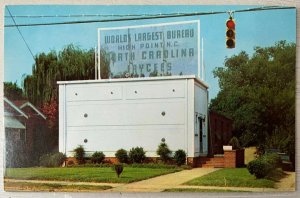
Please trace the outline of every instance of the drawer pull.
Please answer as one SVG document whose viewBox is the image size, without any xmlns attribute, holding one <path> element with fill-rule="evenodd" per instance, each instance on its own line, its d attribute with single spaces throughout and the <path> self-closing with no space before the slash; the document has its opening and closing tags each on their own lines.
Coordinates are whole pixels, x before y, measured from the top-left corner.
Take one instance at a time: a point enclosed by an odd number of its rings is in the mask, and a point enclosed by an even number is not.
<svg viewBox="0 0 300 198">
<path fill-rule="evenodd" d="M 75 96 L 79 95 L 77 94 L 79 93 L 75 93 Z"/>
<path fill-rule="evenodd" d="M 174 92 L 175 92 L 175 89 L 171 90 Z"/>
<path fill-rule="evenodd" d="M 113 94 L 113 92 L 110 93 Z"/>
<path fill-rule="evenodd" d="M 162 116 L 166 116 L 164 115 L 166 114 L 164 110 L 161 114 Z"/>
<path fill-rule="evenodd" d="M 85 112 L 84 117 L 87 118 L 88 116 L 87 112 L 86 114 Z"/>
<path fill-rule="evenodd" d="M 134 91 L 135 94 L 137 94 L 137 91 Z"/>
<path fill-rule="evenodd" d="M 87 143 L 89 141 L 86 139 L 84 139 L 84 143 Z"/>
</svg>

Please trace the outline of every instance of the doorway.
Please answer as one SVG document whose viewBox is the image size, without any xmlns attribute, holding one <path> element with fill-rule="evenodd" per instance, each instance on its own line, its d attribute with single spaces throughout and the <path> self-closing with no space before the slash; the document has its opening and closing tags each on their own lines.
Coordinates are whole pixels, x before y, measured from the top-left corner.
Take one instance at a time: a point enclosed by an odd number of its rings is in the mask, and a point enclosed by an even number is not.
<svg viewBox="0 0 300 198">
<path fill-rule="evenodd" d="M 199 125 L 198 128 L 199 130 L 199 137 L 200 149 L 200 153 L 203 153 L 203 118 L 199 117 L 198 118 L 199 123 L 198 121 Z"/>
</svg>

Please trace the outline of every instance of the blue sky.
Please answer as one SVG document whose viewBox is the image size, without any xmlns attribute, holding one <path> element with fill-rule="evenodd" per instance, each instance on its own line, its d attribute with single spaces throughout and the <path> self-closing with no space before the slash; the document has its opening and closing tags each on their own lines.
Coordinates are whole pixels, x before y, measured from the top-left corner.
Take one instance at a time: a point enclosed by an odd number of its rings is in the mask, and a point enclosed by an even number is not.
<svg viewBox="0 0 300 198">
<path fill-rule="evenodd" d="M 206 82 L 209 86 L 209 90 L 210 98 L 214 98 L 217 94 L 219 90 L 218 83 L 218 79 L 214 78 L 212 72 L 217 67 L 223 67 L 225 58 L 243 51 L 251 55 L 255 46 L 267 47 L 272 45 L 279 40 L 286 40 L 289 42 L 296 42 L 296 9 L 289 9 L 287 10 L 278 10 L 251 12 L 235 13 L 234 16 L 236 23 L 236 49 L 227 49 L 225 46 L 225 32 L 226 28 L 225 23 L 228 18 L 228 14 L 206 15 L 191 17 L 185 17 L 165 19 L 146 20 L 125 22 L 96 23 L 72 25 L 40 26 L 30 27 L 19 27 L 30 48 L 34 55 L 44 52 L 46 53 L 52 50 L 60 51 L 64 46 L 73 43 L 83 49 L 89 49 L 97 46 L 97 28 L 106 27 L 112 27 L 136 25 L 160 23 L 190 20 L 200 20 L 200 33 L 204 40 L 204 58 L 206 70 Z M 50 5 L 48 6 L 9 6 L 12 15 L 32 15 L 99 14 L 147 14 L 172 13 L 183 12 L 187 13 L 194 12 L 210 12 L 245 9 L 259 6 L 205 6 L 197 5 L 181 6 L 109 6 L 105 5 L 101 6 L 72 6 Z M 32 68 L 34 61 L 30 53 L 24 43 L 20 35 L 15 27 L 6 27 L 4 33 L 4 81 L 16 82 L 21 85 L 23 75 L 31 74 Z M 96 19 L 94 18 L 81 17 L 73 18 L 15 18 L 17 24 L 28 23 L 36 23 Z M 11 19 L 6 17 L 5 20 L 5 25 L 14 23 Z M 5 16 L 9 16 L 9 13 L 5 9 Z"/>
</svg>

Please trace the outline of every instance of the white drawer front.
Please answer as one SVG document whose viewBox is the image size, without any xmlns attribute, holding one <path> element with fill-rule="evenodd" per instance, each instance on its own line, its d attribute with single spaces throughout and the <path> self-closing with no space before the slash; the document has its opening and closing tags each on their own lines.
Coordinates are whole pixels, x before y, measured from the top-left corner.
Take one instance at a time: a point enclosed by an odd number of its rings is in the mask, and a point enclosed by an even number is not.
<svg viewBox="0 0 300 198">
<path fill-rule="evenodd" d="M 70 86 L 67 88 L 66 99 L 68 101 L 80 101 L 109 100 L 121 100 L 122 98 L 122 87 L 120 86 L 99 86 L 86 85 L 82 86 Z"/>
<path fill-rule="evenodd" d="M 114 125 L 118 126 L 123 125 L 154 125 L 158 124 L 162 125 L 175 124 L 185 124 L 185 116 L 186 112 L 185 108 L 184 101 L 180 101 L 174 102 L 169 101 L 162 103 L 125 103 L 103 104 L 99 103 L 97 104 L 89 104 L 88 102 L 79 104 L 73 103 L 69 103 L 67 110 L 67 126 L 97 126 Z"/>
<path fill-rule="evenodd" d="M 164 83 L 162 84 L 153 84 L 135 85 L 126 87 L 126 99 L 148 99 L 167 98 L 184 98 L 185 96 L 185 88 L 184 83 Z"/>
<path fill-rule="evenodd" d="M 155 152 L 162 138 L 165 138 L 166 142 L 171 150 L 175 151 L 176 150 L 185 148 L 185 140 L 186 136 L 185 133 L 184 126 L 177 126 L 171 125 L 167 127 L 147 127 L 141 128 L 126 128 L 122 127 L 110 128 L 97 127 L 88 129 L 84 128 L 76 129 L 69 129 L 67 137 L 68 138 L 67 145 L 67 151 L 72 151 L 79 145 L 83 145 L 86 151 L 90 154 L 96 151 L 103 151 L 107 157 L 115 157 L 115 153 L 118 149 L 122 148 L 128 151 L 134 147 L 140 146 L 144 148 L 148 157 L 153 157 L 157 156 Z"/>
</svg>

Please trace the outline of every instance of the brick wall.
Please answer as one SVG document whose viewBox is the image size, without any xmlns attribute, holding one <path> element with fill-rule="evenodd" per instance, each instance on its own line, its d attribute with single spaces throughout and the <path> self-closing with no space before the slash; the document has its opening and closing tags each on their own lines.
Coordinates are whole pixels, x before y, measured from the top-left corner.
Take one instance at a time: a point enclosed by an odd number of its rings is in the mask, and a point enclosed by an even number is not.
<svg viewBox="0 0 300 198">
<path fill-rule="evenodd" d="M 223 154 L 223 145 L 227 145 L 232 136 L 232 125 L 233 121 L 230 119 L 214 111 L 210 111 L 209 114 L 209 133 L 210 137 L 209 146 L 209 153 L 210 155 L 217 154 Z"/>
<path fill-rule="evenodd" d="M 244 166 L 244 149 L 241 149 L 237 150 L 228 150 L 224 151 L 224 167 L 229 168 L 241 167 Z"/>
</svg>

